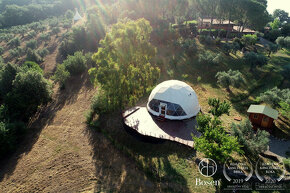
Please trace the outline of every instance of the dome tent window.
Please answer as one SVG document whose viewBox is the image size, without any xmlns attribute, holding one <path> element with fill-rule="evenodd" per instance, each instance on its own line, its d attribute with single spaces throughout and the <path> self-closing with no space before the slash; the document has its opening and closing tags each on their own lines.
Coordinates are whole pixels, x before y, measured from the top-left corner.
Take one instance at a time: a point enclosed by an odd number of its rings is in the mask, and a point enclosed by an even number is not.
<svg viewBox="0 0 290 193">
<path fill-rule="evenodd" d="M 149 97 L 147 105 L 147 109 L 152 115 L 159 116 L 165 116 L 166 119 L 175 120 L 181 120 L 190 118 L 196 116 L 200 109 L 198 102 L 197 96 L 194 90 L 187 84 L 181 81 L 175 80 L 170 80 L 161 83 L 154 88 Z M 166 104 L 166 112 L 161 115 L 161 104 Z"/>
<path fill-rule="evenodd" d="M 186 114 L 183 109 L 182 109 L 180 105 L 168 102 L 155 99 L 153 99 L 149 102 L 149 106 L 153 111 L 158 112 L 159 112 L 161 102 L 162 103 L 163 103 L 167 105 L 166 110 L 166 115 L 175 116 L 185 116 Z"/>
</svg>

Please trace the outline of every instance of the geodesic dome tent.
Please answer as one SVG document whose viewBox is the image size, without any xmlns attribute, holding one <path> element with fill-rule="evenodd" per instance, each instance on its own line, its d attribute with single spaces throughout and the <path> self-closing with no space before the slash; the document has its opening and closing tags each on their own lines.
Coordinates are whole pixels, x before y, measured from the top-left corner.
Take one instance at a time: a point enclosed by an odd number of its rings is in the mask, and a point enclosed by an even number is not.
<svg viewBox="0 0 290 193">
<path fill-rule="evenodd" d="M 74 21 L 78 21 L 78 20 L 82 19 L 82 18 L 77 10 L 76 11 L 75 15 L 73 19 Z"/>
<path fill-rule="evenodd" d="M 194 90 L 189 85 L 184 82 L 176 80 L 168 80 L 170 81 L 165 81 L 156 86 L 151 93 L 147 105 L 147 110 L 152 114 L 156 116 L 160 116 L 172 120 L 181 120 L 190 118 L 196 116 L 200 110 L 200 106 L 199 105 L 197 96 Z"/>
</svg>

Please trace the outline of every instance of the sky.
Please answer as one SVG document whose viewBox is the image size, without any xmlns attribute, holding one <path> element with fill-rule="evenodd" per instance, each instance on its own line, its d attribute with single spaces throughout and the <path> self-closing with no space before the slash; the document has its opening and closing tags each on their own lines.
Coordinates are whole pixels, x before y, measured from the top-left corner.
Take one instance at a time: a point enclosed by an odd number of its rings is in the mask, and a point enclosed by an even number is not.
<svg viewBox="0 0 290 193">
<path fill-rule="evenodd" d="M 272 14 L 275 9 L 281 9 L 289 13 L 290 15 L 290 0 L 268 0 L 268 9 L 267 7 L 268 12 Z"/>
</svg>

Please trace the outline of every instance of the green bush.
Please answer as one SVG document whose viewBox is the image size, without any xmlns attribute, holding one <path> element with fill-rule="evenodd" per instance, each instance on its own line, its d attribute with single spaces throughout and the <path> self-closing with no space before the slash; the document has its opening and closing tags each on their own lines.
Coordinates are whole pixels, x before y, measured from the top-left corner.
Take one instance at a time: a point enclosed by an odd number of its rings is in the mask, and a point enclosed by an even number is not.
<svg viewBox="0 0 290 193">
<path fill-rule="evenodd" d="M 214 43 L 214 41 L 212 37 L 207 35 L 200 35 L 199 38 L 200 42 L 207 45 L 213 45 Z"/>
<path fill-rule="evenodd" d="M 41 35 L 40 33 L 39 40 L 42 41 L 50 41 L 51 37 L 49 33 L 42 33 Z"/>
<path fill-rule="evenodd" d="M 32 31 L 27 34 L 29 39 L 35 38 L 37 35 L 38 34 L 34 31 Z"/>
<path fill-rule="evenodd" d="M 71 19 L 74 17 L 74 14 L 72 10 L 67 10 L 65 13 L 65 15 L 66 19 L 70 20 Z"/>
<path fill-rule="evenodd" d="M 28 41 L 26 44 L 26 49 L 30 48 L 31 49 L 36 49 L 37 47 L 37 41 L 33 39 L 33 40 Z"/>
<path fill-rule="evenodd" d="M 245 62 L 251 65 L 251 71 L 254 67 L 258 66 L 261 66 L 266 65 L 268 61 L 267 57 L 262 54 L 260 54 L 253 52 L 248 52 L 244 54 L 244 58 Z"/>
<path fill-rule="evenodd" d="M 37 110 L 40 105 L 44 105 L 51 101 L 52 88 L 50 83 L 45 79 L 44 79 L 43 75 L 38 72 L 33 70 L 27 71 L 21 71 L 16 75 L 14 80 L 12 84 L 12 90 L 7 95 L 4 100 L 4 102 L 7 106 L 10 116 L 18 120 L 27 121 Z"/>
<path fill-rule="evenodd" d="M 199 56 L 198 54 L 199 58 L 198 60 L 200 64 L 208 66 L 215 64 L 214 58 L 215 60 L 216 56 L 214 53 L 213 53 L 207 50 L 207 51 L 204 52 L 199 54 Z"/>
<path fill-rule="evenodd" d="M 0 70 L 0 95 L 2 99 L 7 95 L 7 93 L 11 91 L 12 87 L 12 83 L 15 78 L 16 74 L 20 71 L 19 70 L 18 66 L 14 64 L 9 63 L 7 64 L 2 64 Z"/>
<path fill-rule="evenodd" d="M 38 55 L 43 58 L 48 54 L 49 54 L 49 52 L 47 48 L 42 48 L 44 49 L 37 50 Z"/>
<path fill-rule="evenodd" d="M 1 45 L 0 47 L 0 55 L 2 55 L 4 51 L 4 49 Z"/>
<path fill-rule="evenodd" d="M 38 63 L 44 62 L 43 61 L 42 57 L 38 54 L 36 50 L 32 50 L 31 48 L 28 48 L 26 58 L 27 61 L 32 61 Z"/>
<path fill-rule="evenodd" d="M 62 30 L 58 27 L 53 27 L 51 30 L 50 34 L 55 35 L 59 34 L 61 31 Z"/>
<path fill-rule="evenodd" d="M 69 71 L 67 71 L 64 65 L 65 64 L 59 64 L 58 66 L 57 64 L 57 68 L 56 71 L 53 76 L 52 78 L 54 81 L 59 83 L 60 84 L 60 88 L 63 89 L 64 89 L 65 85 L 65 84 L 67 80 L 70 76 L 70 75 Z"/>
<path fill-rule="evenodd" d="M 6 44 L 10 47 L 16 47 L 20 46 L 20 41 L 19 37 L 16 37 L 12 39 Z"/>
<path fill-rule="evenodd" d="M 271 30 L 270 32 L 264 34 L 264 38 L 270 41 L 275 42 L 276 39 L 280 36 L 281 36 L 281 31 L 277 29 L 273 29 L 275 30 Z"/>
<path fill-rule="evenodd" d="M 77 75 L 82 73 L 87 69 L 86 60 L 85 56 L 81 53 L 83 52 L 75 52 L 73 56 L 68 56 L 68 57 L 63 63 L 65 67 L 65 69 L 69 71 L 71 75 Z"/>
<path fill-rule="evenodd" d="M 245 151 L 253 155 L 257 155 L 266 151 L 269 143 L 269 133 L 265 131 L 258 129 L 257 132 L 254 131 L 250 121 L 246 120 L 239 124 L 232 123 L 231 130 L 232 135 L 233 135 L 237 138 L 240 145 L 242 145 Z"/>
<path fill-rule="evenodd" d="M 185 39 L 181 38 L 178 43 L 179 43 L 179 46 L 185 51 L 187 55 L 191 56 L 196 54 L 197 52 L 197 45 L 195 40 L 193 39 Z"/>
<path fill-rule="evenodd" d="M 225 100 L 222 102 L 221 103 L 220 99 L 214 98 L 210 98 L 208 99 L 208 103 L 211 107 L 211 108 L 209 112 L 210 113 L 214 116 L 219 117 L 224 114 L 225 114 L 229 115 L 230 111 L 230 109 L 231 105 L 227 102 Z"/>
<path fill-rule="evenodd" d="M 10 57 L 13 58 L 17 58 L 21 56 L 22 55 L 22 51 L 24 51 L 19 47 L 9 50 Z"/>
<path fill-rule="evenodd" d="M 281 100 L 282 101 L 286 103 L 290 104 L 290 89 L 280 89 L 276 87 L 274 88 L 272 88 L 272 89 L 265 92 L 260 95 L 259 99 L 264 102 L 270 104 L 274 106 L 278 106 Z"/>
<path fill-rule="evenodd" d="M 278 37 L 276 41 L 277 44 L 282 48 L 290 49 L 290 36 L 286 36 L 288 37 Z"/>
<path fill-rule="evenodd" d="M 242 40 L 243 44 L 245 44 L 247 46 L 256 44 L 257 40 L 257 35 L 253 35 L 247 34 L 249 35 L 244 35 L 242 36 Z"/>
<path fill-rule="evenodd" d="M 27 61 L 21 66 L 21 70 L 26 71 L 32 70 L 41 73 L 39 74 L 43 74 L 43 70 L 41 69 L 37 63 L 31 61 Z"/>
</svg>

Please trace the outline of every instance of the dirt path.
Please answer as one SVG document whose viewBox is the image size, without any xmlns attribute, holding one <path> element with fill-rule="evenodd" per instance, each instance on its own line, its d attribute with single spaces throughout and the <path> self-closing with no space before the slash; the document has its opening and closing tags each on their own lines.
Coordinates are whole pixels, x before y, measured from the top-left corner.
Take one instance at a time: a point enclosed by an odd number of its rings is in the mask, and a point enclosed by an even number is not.
<svg viewBox="0 0 290 193">
<path fill-rule="evenodd" d="M 143 173 L 137 169 L 135 163 L 115 149 L 101 134 L 86 128 L 84 113 L 89 109 L 90 101 L 96 91 L 87 84 L 87 77 L 73 79 L 64 92 L 55 95 L 55 100 L 46 108 L 42 111 L 37 119 L 32 125 L 34 129 L 30 132 L 17 152 L 8 159 L 3 161 L 0 166 L 0 192 L 151 192 L 155 192 L 155 185 L 149 181 Z M 56 87 L 55 92 L 58 92 Z"/>
</svg>

